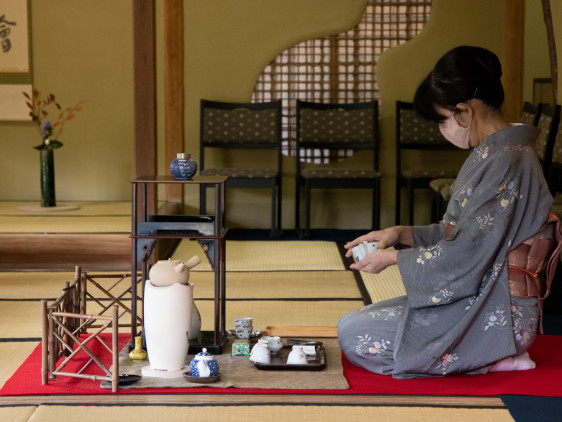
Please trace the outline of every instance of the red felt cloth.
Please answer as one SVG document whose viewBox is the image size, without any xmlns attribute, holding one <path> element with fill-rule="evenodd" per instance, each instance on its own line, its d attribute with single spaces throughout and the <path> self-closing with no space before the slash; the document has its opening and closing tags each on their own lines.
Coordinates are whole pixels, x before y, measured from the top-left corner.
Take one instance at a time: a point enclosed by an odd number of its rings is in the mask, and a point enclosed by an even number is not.
<svg viewBox="0 0 562 422">
<path fill-rule="evenodd" d="M 537 337 L 529 352 L 532 358 L 537 363 L 537 369 L 526 371 L 500 372 L 480 375 L 465 375 L 434 378 L 421 378 L 406 380 L 396 380 L 389 376 L 373 374 L 352 364 L 343 356 L 344 374 L 351 388 L 343 390 L 319 390 L 315 389 L 303 390 L 275 389 L 212 388 L 208 387 L 147 389 L 120 389 L 119 394 L 225 393 L 256 394 L 386 394 L 419 395 L 459 395 L 492 396 L 509 394 L 520 395 L 562 397 L 562 336 L 550 336 L 545 335 Z M 44 386 L 41 382 L 41 345 L 39 345 L 0 390 L 0 395 L 39 395 L 62 394 L 113 394 L 110 389 L 100 389 L 100 381 L 63 377 Z M 103 349 L 102 361 L 110 367 L 111 363 L 110 353 Z M 104 375 L 94 363 L 87 368 L 93 373 Z M 124 347 L 129 337 L 128 335 L 120 335 L 120 348 Z M 93 347 L 98 354 L 100 347 Z"/>
</svg>

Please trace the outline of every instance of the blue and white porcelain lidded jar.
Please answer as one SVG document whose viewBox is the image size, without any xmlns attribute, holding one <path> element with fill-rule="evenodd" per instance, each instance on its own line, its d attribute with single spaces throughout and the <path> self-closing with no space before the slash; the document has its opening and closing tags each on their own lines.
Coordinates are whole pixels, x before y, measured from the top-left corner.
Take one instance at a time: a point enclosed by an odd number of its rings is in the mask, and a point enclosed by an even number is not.
<svg viewBox="0 0 562 422">
<path fill-rule="evenodd" d="M 212 354 L 208 353 L 206 348 L 202 348 L 202 352 L 198 353 L 190 363 L 189 366 L 191 376 L 200 377 L 206 377 L 217 376 L 219 373 L 219 364 L 214 358 Z"/>
<path fill-rule="evenodd" d="M 170 171 L 172 175 L 178 179 L 190 179 L 196 174 L 197 170 L 197 163 L 190 159 L 190 153 L 178 153 L 177 158 L 173 160 L 170 164 Z"/>
</svg>

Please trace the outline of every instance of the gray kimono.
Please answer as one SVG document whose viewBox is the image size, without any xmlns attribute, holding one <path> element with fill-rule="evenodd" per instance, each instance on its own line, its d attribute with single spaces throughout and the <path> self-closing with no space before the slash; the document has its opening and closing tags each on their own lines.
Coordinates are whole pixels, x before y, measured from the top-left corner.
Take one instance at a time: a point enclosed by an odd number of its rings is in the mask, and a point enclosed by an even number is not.
<svg viewBox="0 0 562 422">
<path fill-rule="evenodd" d="M 533 148 L 539 129 L 524 125 L 516 125 L 496 132 L 471 152 L 451 189 L 451 198 L 442 223 L 413 228 L 415 246 L 398 252 L 398 264 L 407 296 L 373 304 L 344 316 L 338 324 L 338 335 L 342 349 L 350 361 L 371 371 L 400 378 L 446 375 L 464 373 L 485 373 L 490 365 L 504 358 L 523 353 L 533 341 L 537 325 L 537 300 L 512 297 L 509 291 L 506 258 L 508 251 L 536 233 L 547 219 L 552 202 L 540 165 Z"/>
</svg>

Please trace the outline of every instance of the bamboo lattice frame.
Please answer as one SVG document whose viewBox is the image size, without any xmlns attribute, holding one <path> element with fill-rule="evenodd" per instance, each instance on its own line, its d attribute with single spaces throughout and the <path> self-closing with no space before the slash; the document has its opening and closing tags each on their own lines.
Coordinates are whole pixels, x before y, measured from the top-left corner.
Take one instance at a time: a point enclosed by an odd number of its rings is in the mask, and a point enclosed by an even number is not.
<svg viewBox="0 0 562 422">
<path fill-rule="evenodd" d="M 57 380 L 57 376 L 63 376 L 112 382 L 112 392 L 117 392 L 119 383 L 118 340 L 119 327 L 130 327 L 132 324 L 119 324 L 120 318 L 126 314 L 132 315 L 131 307 L 124 303 L 124 297 L 131 292 L 130 274 L 121 274 L 115 275 L 105 274 L 91 275 L 86 272 L 82 273 L 80 267 L 76 267 L 74 283 L 66 282 L 62 295 L 49 306 L 46 300 L 42 300 L 42 382 L 45 386 L 49 380 Z M 94 354 L 88 344 L 96 338 L 112 355 L 113 372 L 107 368 Z M 89 361 L 76 372 L 64 370 L 67 364 L 82 350 L 90 356 Z M 94 286 L 111 300 L 109 305 L 104 305 L 99 298 L 88 292 L 87 287 L 88 283 Z M 104 372 L 106 376 L 84 374 L 83 371 L 93 362 L 98 365 Z M 96 303 L 103 308 L 97 315 L 87 314 L 87 304 L 88 300 Z M 115 278 L 117 280 L 108 288 L 103 286 L 95 279 L 101 279 Z M 106 330 L 111 330 L 112 338 L 110 346 L 99 335 Z M 113 291 L 124 282 L 126 287 L 120 294 Z M 136 316 L 138 322 L 142 324 L 142 318 Z"/>
</svg>

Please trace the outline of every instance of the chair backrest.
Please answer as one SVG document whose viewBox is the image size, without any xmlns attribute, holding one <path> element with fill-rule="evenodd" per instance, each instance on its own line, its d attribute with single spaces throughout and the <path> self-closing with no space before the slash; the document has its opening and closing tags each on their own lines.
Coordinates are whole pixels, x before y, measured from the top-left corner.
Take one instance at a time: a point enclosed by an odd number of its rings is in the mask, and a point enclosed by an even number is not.
<svg viewBox="0 0 562 422">
<path fill-rule="evenodd" d="M 200 110 L 200 162 L 201 170 L 204 170 L 204 147 L 227 148 L 268 149 L 278 149 L 278 159 L 281 163 L 281 100 L 277 101 L 258 103 L 238 103 L 211 101 L 202 99 Z"/>
<path fill-rule="evenodd" d="M 541 104 L 541 110 L 537 125 L 540 130 L 540 132 L 535 145 L 535 151 L 542 165 L 545 177 L 548 177 L 552 160 L 552 155 L 554 146 L 554 142 L 560 119 L 560 105 L 553 106 L 546 104 Z"/>
<path fill-rule="evenodd" d="M 338 150 L 342 149 L 365 150 L 373 150 L 373 168 L 378 171 L 379 151 L 378 102 L 373 100 L 368 102 L 341 104 L 333 103 L 319 103 L 297 100 L 297 126 L 296 147 L 297 171 L 300 167 L 302 149 L 321 149 Z"/>
<path fill-rule="evenodd" d="M 548 177 L 548 181 L 551 192 L 553 195 L 557 192 L 562 192 L 562 126 L 559 122 L 554 141 L 551 164 L 549 171 Z"/>
<path fill-rule="evenodd" d="M 542 103 L 536 105 L 529 102 L 524 102 L 523 107 L 521 113 L 521 123 L 534 126 L 537 126 L 541 111 Z"/>
<path fill-rule="evenodd" d="M 413 104 L 409 102 L 396 101 L 396 131 L 397 147 L 404 149 L 456 149 L 456 147 L 444 138 L 441 133 L 437 123 L 428 121 L 418 116 L 413 109 Z"/>
</svg>

